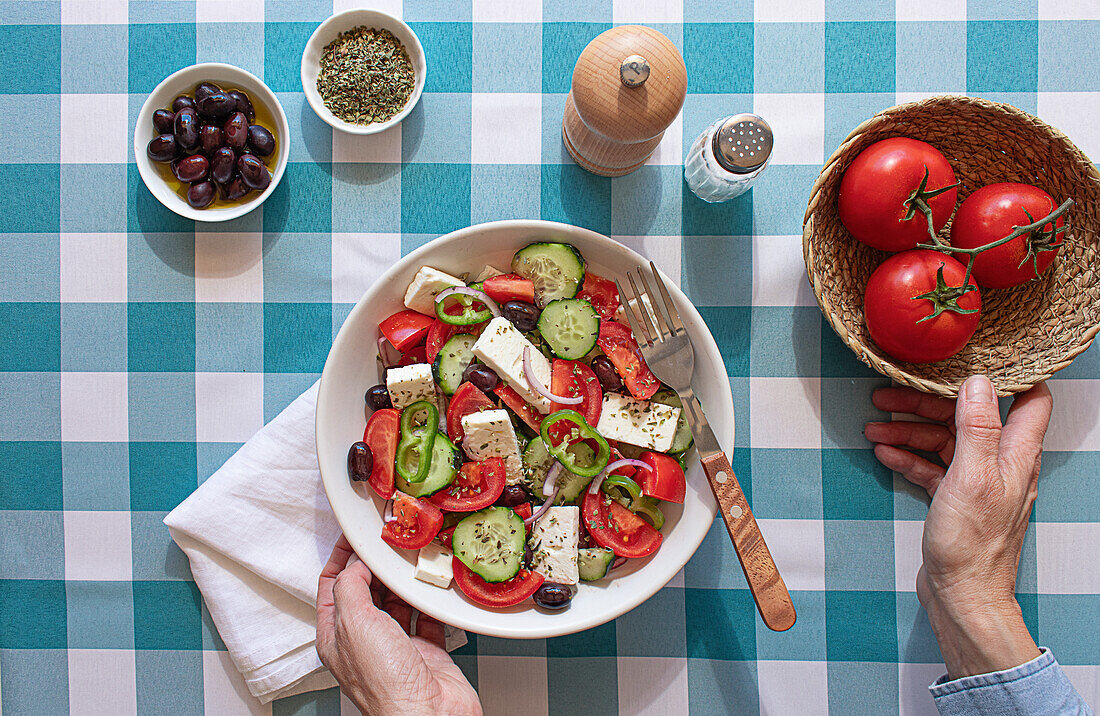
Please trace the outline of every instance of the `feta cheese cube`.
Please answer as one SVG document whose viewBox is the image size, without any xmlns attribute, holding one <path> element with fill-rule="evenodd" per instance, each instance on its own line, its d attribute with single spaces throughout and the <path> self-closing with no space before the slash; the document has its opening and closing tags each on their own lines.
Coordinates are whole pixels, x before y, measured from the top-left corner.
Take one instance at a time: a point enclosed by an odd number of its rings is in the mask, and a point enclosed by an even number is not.
<svg viewBox="0 0 1100 716">
<path fill-rule="evenodd" d="M 551 402 L 528 384 L 523 367 L 523 355 L 525 347 L 530 347 L 532 369 L 536 379 L 548 388 L 551 380 L 551 364 L 541 352 L 506 318 L 498 317 L 491 320 L 471 349 L 476 357 L 495 371 L 499 377 L 503 380 L 541 413 L 546 414 L 550 412 Z"/>
<path fill-rule="evenodd" d="M 504 409 L 495 409 L 464 415 L 461 419 L 464 436 L 462 443 L 463 451 L 473 460 L 483 460 L 493 457 L 501 457 L 505 462 L 507 485 L 523 482 L 523 466 L 516 435 L 508 414 Z"/>
<path fill-rule="evenodd" d="M 550 508 L 532 527 L 530 540 L 533 556 L 533 570 L 543 575 L 546 581 L 564 584 L 577 584 L 579 580 L 578 551 L 579 537 L 579 506 L 556 506 Z"/>
<path fill-rule="evenodd" d="M 665 452 L 671 447 L 682 408 L 669 406 L 654 402 L 641 401 L 619 393 L 606 393 L 603 397 L 601 413 L 596 430 L 606 439 L 618 441 L 660 452 Z"/>
<path fill-rule="evenodd" d="M 462 280 L 433 268 L 425 266 L 421 267 L 408 287 L 404 299 L 404 305 L 408 308 L 433 317 L 437 315 L 435 309 L 435 298 L 439 293 L 448 288 L 466 286 Z"/>
<path fill-rule="evenodd" d="M 486 279 L 501 275 L 506 273 L 490 265 L 485 265 L 483 268 L 472 281 L 472 283 L 484 282 Z"/>
<path fill-rule="evenodd" d="M 431 365 L 426 363 L 420 363 L 411 365 L 390 368 L 387 372 L 386 380 L 387 390 L 394 408 L 401 409 L 420 400 L 436 401 L 436 390 Z"/>
<path fill-rule="evenodd" d="M 452 558 L 452 552 L 441 545 L 432 542 L 420 550 L 414 575 L 416 579 L 444 588 L 448 587 L 453 577 Z"/>
<path fill-rule="evenodd" d="M 630 305 L 634 310 L 635 320 L 639 320 L 644 325 L 645 318 L 638 316 L 647 314 L 652 322 L 656 325 L 656 318 L 652 304 L 649 299 L 648 295 L 642 293 L 640 306 L 637 298 L 630 300 Z M 629 325 L 628 319 L 625 312 L 625 308 L 621 303 L 617 308 L 614 316 L 615 320 L 626 325 Z"/>
</svg>

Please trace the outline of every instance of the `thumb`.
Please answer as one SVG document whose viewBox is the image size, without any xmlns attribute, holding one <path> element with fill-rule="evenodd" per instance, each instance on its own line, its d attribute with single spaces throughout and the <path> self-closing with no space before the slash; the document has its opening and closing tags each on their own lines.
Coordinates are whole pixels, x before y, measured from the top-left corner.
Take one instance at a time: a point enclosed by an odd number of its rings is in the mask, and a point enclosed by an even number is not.
<svg viewBox="0 0 1100 716">
<path fill-rule="evenodd" d="M 372 575 L 370 571 L 354 552 L 349 559 L 346 566 L 337 577 L 333 592 L 334 598 L 337 608 L 364 604 L 373 606 L 372 596 L 370 590 Z"/>
<path fill-rule="evenodd" d="M 1001 423 L 995 390 L 990 380 L 981 374 L 967 379 L 961 388 L 956 406 L 955 424 L 956 428 L 956 443 L 954 456 L 946 479 L 963 477 L 968 483 L 992 478 L 998 475 L 998 452 L 1001 435 Z"/>
</svg>

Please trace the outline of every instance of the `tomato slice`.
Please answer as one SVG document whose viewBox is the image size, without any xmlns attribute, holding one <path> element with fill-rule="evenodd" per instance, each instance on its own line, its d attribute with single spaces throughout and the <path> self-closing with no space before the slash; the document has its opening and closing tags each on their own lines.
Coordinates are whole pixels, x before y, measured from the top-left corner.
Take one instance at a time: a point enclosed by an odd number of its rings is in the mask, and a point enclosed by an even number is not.
<svg viewBox="0 0 1100 716">
<path fill-rule="evenodd" d="M 493 402 L 479 389 L 468 381 L 461 384 L 451 399 L 447 411 L 446 417 L 448 437 L 455 443 L 460 442 L 464 436 L 461 420 L 463 416 L 486 410 L 492 410 L 496 408 Z"/>
<path fill-rule="evenodd" d="M 515 605 L 523 601 L 535 593 L 544 581 L 544 577 L 539 573 L 521 569 L 515 577 L 501 583 L 489 583 L 473 572 L 457 557 L 453 557 L 453 571 L 455 583 L 464 594 L 475 602 L 484 606 L 501 608 Z"/>
<path fill-rule="evenodd" d="M 578 361 L 555 359 L 553 362 L 551 388 L 553 394 L 565 397 L 583 397 L 584 401 L 578 405 L 569 405 L 557 403 L 552 404 L 551 413 L 562 409 L 572 409 L 582 414 L 589 425 L 594 426 L 598 423 L 602 408 L 602 389 L 599 381 L 592 369 L 587 365 Z"/>
<path fill-rule="evenodd" d="M 611 321 L 601 321 L 597 344 L 613 363 L 632 396 L 638 399 L 647 400 L 653 396 L 660 386 L 660 382 L 653 374 L 647 365 L 629 328 L 622 324 Z"/>
<path fill-rule="evenodd" d="M 666 454 L 647 451 L 640 454 L 639 459 L 651 467 L 647 470 L 638 470 L 635 479 L 645 495 L 659 499 L 680 504 L 684 502 L 686 490 L 686 482 L 683 470 L 676 459 Z"/>
<path fill-rule="evenodd" d="M 478 336 L 488 322 L 468 325 L 455 325 L 449 324 L 437 318 L 430 327 L 425 340 L 425 352 L 426 362 L 433 362 L 445 343 L 453 336 L 460 333 L 466 333 Z"/>
<path fill-rule="evenodd" d="M 483 292 L 499 303 L 511 301 L 519 301 L 534 304 L 534 286 L 533 281 L 515 274 L 503 274 L 485 280 L 482 285 Z"/>
<path fill-rule="evenodd" d="M 439 541 L 441 545 L 448 549 L 453 549 L 452 542 L 453 544 L 453 534 L 457 526 L 457 524 L 444 529 L 440 530 L 435 539 Z"/>
<path fill-rule="evenodd" d="M 402 353 L 397 365 L 400 366 L 405 366 L 420 363 L 427 363 L 425 345 L 419 345 L 411 348 L 407 351 Z"/>
<path fill-rule="evenodd" d="M 526 502 L 514 507 L 513 510 L 518 516 L 525 520 L 532 516 L 532 508 L 530 502 Z"/>
<path fill-rule="evenodd" d="M 586 272 L 582 287 L 577 297 L 588 301 L 596 310 L 603 320 L 612 320 L 620 305 L 620 298 L 614 282 L 590 272 Z"/>
<path fill-rule="evenodd" d="M 500 398 L 507 407 L 511 409 L 530 427 L 535 431 L 539 432 L 544 415 L 528 403 L 512 388 L 501 381 L 494 389 L 494 393 Z"/>
<path fill-rule="evenodd" d="M 582 508 L 583 521 L 593 541 L 602 546 L 613 550 L 617 556 L 632 558 L 644 557 L 656 551 L 661 543 L 663 535 L 642 518 L 600 492 L 593 494 L 586 490 Z"/>
<path fill-rule="evenodd" d="M 379 323 L 379 329 L 386 338 L 398 351 L 405 352 L 413 347 L 423 343 L 431 326 L 435 319 L 413 310 L 407 309 L 391 315 Z"/>
<path fill-rule="evenodd" d="M 394 493 L 395 454 L 399 438 L 399 429 L 400 411 L 390 408 L 375 411 L 368 420 L 364 433 L 363 440 L 371 449 L 373 457 L 373 465 L 368 484 L 382 499 L 390 499 Z"/>
<path fill-rule="evenodd" d="M 384 524 L 381 537 L 386 542 L 392 546 L 405 549 L 418 549 L 427 545 L 435 538 L 443 524 L 443 514 L 439 509 L 425 500 L 412 497 L 399 491 L 394 494 L 393 514 L 395 519 Z"/>
<path fill-rule="evenodd" d="M 452 512 L 470 512 L 482 509 L 491 505 L 501 496 L 506 483 L 506 474 L 503 458 L 494 457 L 483 461 L 467 463 L 462 466 L 459 474 L 451 485 L 428 498 L 429 502 L 442 510 Z"/>
</svg>

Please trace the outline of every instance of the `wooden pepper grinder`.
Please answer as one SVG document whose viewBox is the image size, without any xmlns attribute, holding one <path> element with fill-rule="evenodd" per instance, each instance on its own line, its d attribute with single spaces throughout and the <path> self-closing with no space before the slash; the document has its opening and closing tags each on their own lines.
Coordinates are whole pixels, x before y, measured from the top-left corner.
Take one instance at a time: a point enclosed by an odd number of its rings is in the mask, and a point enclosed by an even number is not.
<svg viewBox="0 0 1100 716">
<path fill-rule="evenodd" d="M 680 53 L 667 37 L 652 28 L 636 25 L 624 25 L 607 30 L 593 39 L 582 52 L 576 64 L 563 118 L 563 142 L 575 161 L 583 168 L 598 175 L 613 177 L 625 175 L 641 166 L 661 141 L 664 131 L 680 112 L 686 95 L 687 81 L 686 67 Z"/>
</svg>

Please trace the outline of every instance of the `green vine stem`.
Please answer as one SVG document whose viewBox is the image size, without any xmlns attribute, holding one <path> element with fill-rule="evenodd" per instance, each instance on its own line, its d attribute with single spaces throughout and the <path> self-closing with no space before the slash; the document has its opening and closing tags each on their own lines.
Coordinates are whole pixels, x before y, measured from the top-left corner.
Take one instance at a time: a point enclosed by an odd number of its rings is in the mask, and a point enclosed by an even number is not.
<svg viewBox="0 0 1100 716">
<path fill-rule="evenodd" d="M 973 256 L 1005 244 L 1019 237 L 1039 229 L 1048 224 L 1053 225 L 1053 230 L 1049 233 L 1052 240 L 1060 233 L 1064 232 L 1069 228 L 1067 223 L 1058 228 L 1054 223 L 1074 205 L 1074 200 L 1069 198 L 1050 213 L 1039 220 L 1023 226 L 1014 226 L 1010 234 L 998 240 L 982 246 L 971 248 L 963 248 L 951 246 L 937 236 L 933 235 L 934 244 L 920 244 L 916 248 L 929 249 L 949 253 L 959 253 Z"/>
<path fill-rule="evenodd" d="M 926 218 L 929 234 L 934 241 L 938 241 L 934 227 L 933 214 L 928 200 L 960 186 L 962 182 L 958 181 L 954 183 L 935 190 L 927 190 L 926 188 L 929 177 L 929 168 L 925 165 L 924 175 L 918 187 L 902 204 L 908 210 L 902 220 L 907 221 L 912 219 L 915 215 L 916 211 L 920 211 Z"/>
</svg>

